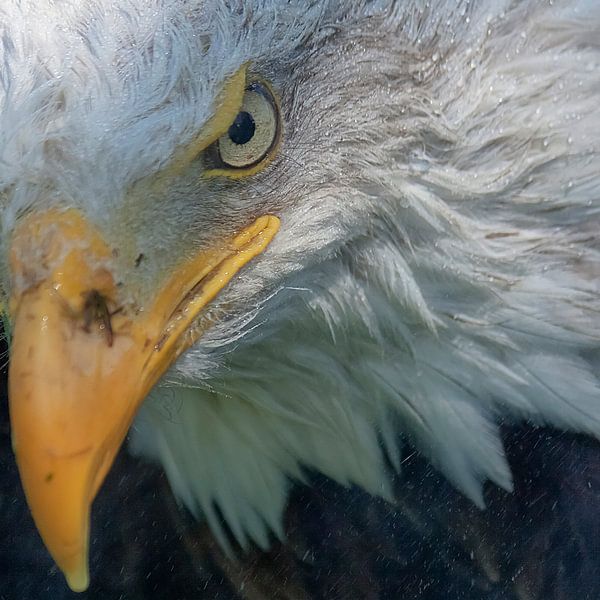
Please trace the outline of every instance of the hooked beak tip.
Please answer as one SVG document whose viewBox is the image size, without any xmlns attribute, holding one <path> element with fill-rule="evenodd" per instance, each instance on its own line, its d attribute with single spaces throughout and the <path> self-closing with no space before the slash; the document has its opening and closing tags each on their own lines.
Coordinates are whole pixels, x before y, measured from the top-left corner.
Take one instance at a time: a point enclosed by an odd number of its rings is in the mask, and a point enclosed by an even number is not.
<svg viewBox="0 0 600 600">
<path fill-rule="evenodd" d="M 70 589 L 74 592 L 82 592 L 88 589 L 89 583 L 89 574 L 87 564 L 87 560 L 82 556 L 80 562 L 71 569 L 64 571 L 65 578 Z"/>
</svg>

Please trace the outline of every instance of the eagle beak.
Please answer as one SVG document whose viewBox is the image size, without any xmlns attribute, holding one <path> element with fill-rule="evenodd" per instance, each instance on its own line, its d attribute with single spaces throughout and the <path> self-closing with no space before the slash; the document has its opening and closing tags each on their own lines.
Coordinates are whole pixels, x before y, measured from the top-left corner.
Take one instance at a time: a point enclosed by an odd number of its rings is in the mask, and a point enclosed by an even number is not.
<svg viewBox="0 0 600 600">
<path fill-rule="evenodd" d="M 128 304 L 127 291 L 117 284 L 111 268 L 112 251 L 105 241 L 77 210 L 54 211 L 26 216 L 18 226 L 12 238 L 10 264 L 13 284 L 10 308 L 13 330 L 9 376 L 9 396 L 13 445 L 26 497 L 38 529 L 48 549 L 74 591 L 84 591 L 88 585 L 88 547 L 91 504 L 110 467 L 137 410 L 147 394 L 173 361 L 201 335 L 203 327 L 199 314 L 241 267 L 264 250 L 280 227 L 277 217 L 263 216 L 219 247 L 202 253 L 182 265 L 157 293 L 150 307 L 134 307 Z"/>
</svg>

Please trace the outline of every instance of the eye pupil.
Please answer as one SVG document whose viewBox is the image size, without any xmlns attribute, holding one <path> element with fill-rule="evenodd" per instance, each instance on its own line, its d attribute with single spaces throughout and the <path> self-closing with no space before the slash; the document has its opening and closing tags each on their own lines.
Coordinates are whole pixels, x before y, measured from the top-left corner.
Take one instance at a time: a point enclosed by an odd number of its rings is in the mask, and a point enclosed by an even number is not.
<svg viewBox="0 0 600 600">
<path fill-rule="evenodd" d="M 254 135 L 256 127 L 253 117 L 247 111 L 240 111 L 228 131 L 228 135 L 232 142 L 238 145 L 243 145 L 250 141 Z"/>
</svg>

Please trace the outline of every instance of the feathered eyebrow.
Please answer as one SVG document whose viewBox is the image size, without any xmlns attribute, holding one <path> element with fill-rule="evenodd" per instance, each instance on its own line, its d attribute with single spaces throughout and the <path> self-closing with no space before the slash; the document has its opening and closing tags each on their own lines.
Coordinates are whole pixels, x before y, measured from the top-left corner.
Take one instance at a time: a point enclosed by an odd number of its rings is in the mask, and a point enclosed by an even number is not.
<svg viewBox="0 0 600 600">
<path fill-rule="evenodd" d="M 176 152 L 168 170 L 171 175 L 177 175 L 206 148 L 226 132 L 234 120 L 242 105 L 246 82 L 247 64 L 244 64 L 226 81 L 215 102 L 215 107 L 213 115 L 205 124 L 197 137 L 190 143 Z"/>
</svg>

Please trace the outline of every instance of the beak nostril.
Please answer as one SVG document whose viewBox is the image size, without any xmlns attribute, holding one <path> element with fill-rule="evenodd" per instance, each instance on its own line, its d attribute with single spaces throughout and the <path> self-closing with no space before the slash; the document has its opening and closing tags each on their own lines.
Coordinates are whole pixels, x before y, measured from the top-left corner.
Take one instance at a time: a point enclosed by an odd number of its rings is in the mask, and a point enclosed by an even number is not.
<svg viewBox="0 0 600 600">
<path fill-rule="evenodd" d="M 113 332 L 111 319 L 120 309 L 112 313 L 110 312 L 106 298 L 101 293 L 96 290 L 91 290 L 85 294 L 83 309 L 83 317 L 84 323 L 83 328 L 85 332 L 90 333 L 92 324 L 97 324 L 99 330 L 105 337 L 108 347 L 112 346 L 114 337 Z"/>
</svg>

